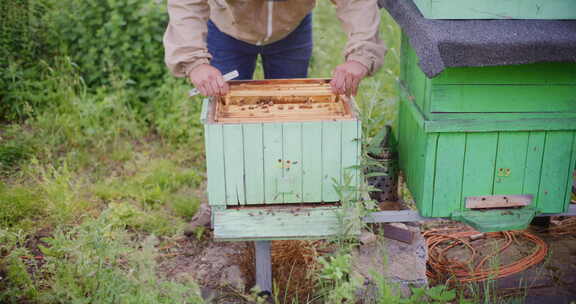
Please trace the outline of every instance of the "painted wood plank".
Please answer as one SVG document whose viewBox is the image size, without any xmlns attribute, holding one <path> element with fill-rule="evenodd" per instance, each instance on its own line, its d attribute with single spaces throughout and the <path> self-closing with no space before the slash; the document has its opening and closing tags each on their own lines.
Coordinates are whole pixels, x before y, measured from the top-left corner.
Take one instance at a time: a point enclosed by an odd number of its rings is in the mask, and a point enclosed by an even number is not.
<svg viewBox="0 0 576 304">
<path fill-rule="evenodd" d="M 322 202 L 323 185 L 322 170 L 322 122 L 306 122 L 301 124 L 303 129 L 302 138 L 302 179 L 303 201 L 306 202 Z"/>
<path fill-rule="evenodd" d="M 450 112 L 541 112 L 576 112 L 576 85 L 540 85 L 534 86 L 524 85 L 438 85 L 432 88 L 432 101 L 430 112 L 434 113 L 439 112 L 445 113 Z"/>
<path fill-rule="evenodd" d="M 534 132 L 529 132 L 528 144 L 527 151 L 525 169 L 525 174 L 522 194 L 532 195 L 534 199 L 534 205 L 536 208 L 540 207 L 540 203 L 538 200 L 538 193 L 541 177 L 542 162 L 545 144 L 545 138 L 546 132 L 540 132 L 536 131 Z"/>
<path fill-rule="evenodd" d="M 411 96 L 410 101 L 413 98 L 414 103 L 421 109 L 426 109 L 427 105 L 427 98 L 429 85 L 429 80 L 417 64 L 419 61 L 418 57 L 413 49 L 409 48 L 407 53 L 408 55 L 408 62 L 407 69 L 408 79 L 407 86 L 409 90 L 409 96 Z"/>
<path fill-rule="evenodd" d="M 303 202 L 302 177 L 302 123 L 283 123 L 283 156 L 284 176 L 282 180 L 281 190 L 283 191 L 284 203 L 299 203 Z"/>
<path fill-rule="evenodd" d="M 542 175 L 538 197 L 540 204 L 541 211 L 545 213 L 550 213 L 563 212 L 567 203 L 566 198 L 566 191 L 569 191 L 568 182 L 572 175 L 573 167 L 571 167 L 572 163 L 572 150 L 574 138 L 574 131 L 556 131 L 547 133 L 542 168 Z"/>
<path fill-rule="evenodd" d="M 574 132 L 573 144 L 571 154 L 571 162 L 568 168 L 569 174 L 567 181 L 566 192 L 564 201 L 565 203 L 563 212 L 569 210 L 571 205 L 572 195 L 572 187 L 576 187 L 576 136 L 576 132 Z M 576 207 L 576 205 L 572 206 Z"/>
<path fill-rule="evenodd" d="M 218 241 L 259 240 L 279 240 L 302 239 L 320 239 L 333 237 L 341 233 L 343 228 L 339 219 L 341 215 L 341 209 L 337 207 L 327 207 L 305 208 L 299 207 L 297 208 L 289 208 L 241 209 L 239 210 L 231 209 L 215 212 L 214 239 Z M 352 234 L 355 235 L 360 231 L 353 231 Z"/>
<path fill-rule="evenodd" d="M 461 203 L 462 180 L 463 172 L 465 149 L 465 134 L 453 133 L 446 133 L 439 136 L 437 149 L 435 173 L 435 180 L 433 204 L 433 216 L 449 216 L 455 210 L 459 210 Z"/>
<path fill-rule="evenodd" d="M 327 202 L 335 202 L 340 200 L 335 187 L 340 186 L 341 180 L 341 154 L 342 150 L 341 143 L 341 138 L 342 132 L 341 127 L 341 123 L 337 121 L 333 122 L 325 121 L 322 124 L 322 175 L 322 201 Z"/>
<path fill-rule="evenodd" d="M 478 67 L 460 67 L 448 68 L 435 78 L 431 79 L 432 85 L 440 85 L 444 84 L 459 85 L 481 84 L 485 85 L 489 84 L 496 85 L 529 84 L 533 85 L 572 84 L 576 84 L 576 63 L 558 62 L 560 63 L 541 63 L 517 65 Z"/>
<path fill-rule="evenodd" d="M 246 170 L 245 183 L 245 188 L 246 204 L 265 204 L 265 199 L 264 194 L 265 190 L 264 175 L 264 156 L 263 133 L 263 128 L 262 124 L 243 124 L 244 144 L 244 161 Z"/>
<path fill-rule="evenodd" d="M 283 161 L 282 134 L 282 124 L 270 123 L 265 123 L 263 126 L 264 175 L 265 195 L 265 203 L 283 203 L 283 194 L 279 192 L 279 182 L 283 179 L 282 159 Z"/>
<path fill-rule="evenodd" d="M 529 116 L 525 118 L 520 117 L 513 119 L 488 118 L 482 113 L 478 113 L 476 119 L 455 119 L 427 120 L 421 119 L 426 132 L 485 132 L 508 131 L 547 131 L 570 130 L 576 129 L 576 118 L 528 118 Z"/>
<path fill-rule="evenodd" d="M 343 182 L 349 179 L 349 186 L 350 188 L 346 195 L 351 199 L 354 200 L 358 198 L 359 173 L 360 157 L 359 151 L 361 143 L 361 138 L 359 124 L 357 121 L 341 121 L 342 129 L 341 143 L 342 151 L 342 161 L 341 165 L 342 169 L 341 173 L 343 184 L 347 184 Z"/>
<path fill-rule="evenodd" d="M 242 125 L 222 125 L 223 135 L 224 162 L 226 179 L 226 201 L 228 205 L 242 205 L 246 203 L 244 177 L 245 179 L 244 162 L 243 131 Z"/>
<path fill-rule="evenodd" d="M 207 176 L 207 183 L 208 201 L 211 206 L 221 205 L 225 205 L 227 201 L 226 198 L 226 186 L 224 162 L 223 135 L 222 126 L 214 124 L 205 124 L 205 146 L 206 154 Z"/>
<path fill-rule="evenodd" d="M 541 119 L 546 119 L 550 120 L 557 119 L 576 119 L 576 112 L 550 112 L 538 113 L 534 112 L 514 113 L 486 113 L 432 113 L 425 116 L 430 120 L 490 120 L 492 119 L 502 121 L 508 120 Z"/>
<path fill-rule="evenodd" d="M 432 206 L 434 190 L 434 176 L 436 160 L 436 150 L 438 138 L 438 133 L 424 133 L 422 114 L 414 103 L 401 98 L 399 106 L 399 117 L 398 121 L 399 127 L 399 159 L 400 167 L 404 173 L 404 178 L 420 212 L 424 215 L 430 216 L 432 213 Z"/>
<path fill-rule="evenodd" d="M 415 199 L 423 201 L 424 191 L 424 185 L 426 161 L 427 145 L 427 138 L 428 134 L 425 133 L 423 128 L 419 127 L 416 127 L 417 125 L 414 121 L 415 117 L 412 117 L 412 123 L 415 127 L 414 131 L 412 133 L 414 140 L 411 145 L 414 155 L 412 159 L 413 165 L 413 170 L 415 177 L 414 183 L 415 187 L 412 191 Z"/>
<path fill-rule="evenodd" d="M 495 0 L 485 0 L 481 1 L 473 0 L 414 0 L 424 17 L 430 19 L 576 19 L 576 3 L 572 0 L 511 0 L 507 1 Z"/>
<path fill-rule="evenodd" d="M 496 160 L 496 168 L 494 172 L 494 189 L 493 194 L 514 195 L 522 194 L 524 182 L 525 168 L 527 156 L 528 140 L 529 132 L 500 132 L 498 140 L 498 148 Z"/>
<path fill-rule="evenodd" d="M 462 195 L 460 210 L 463 210 L 465 207 L 464 203 L 468 197 L 484 196 L 493 194 L 494 178 L 494 173 L 496 161 L 496 156 L 498 140 L 498 133 L 471 133 L 466 135 L 466 149 L 465 153 Z"/>
<path fill-rule="evenodd" d="M 401 210 L 397 211 L 384 211 L 374 212 L 369 214 L 362 219 L 366 223 L 381 223 L 404 222 L 417 222 L 428 221 L 441 220 L 444 218 L 426 217 L 421 215 L 415 210 Z M 560 216 L 576 216 L 576 205 L 572 204 L 568 206 L 565 212 L 559 213 L 544 213 L 537 215 L 537 217 Z"/>
<path fill-rule="evenodd" d="M 417 157 L 417 151 L 413 148 L 416 146 L 418 138 L 414 135 L 420 127 L 415 123 L 413 116 L 409 114 L 404 117 L 407 119 L 407 124 L 405 130 L 406 135 L 407 147 L 404 152 L 407 159 L 406 165 L 404 169 L 406 181 L 413 196 L 417 201 L 422 190 L 419 188 L 419 181 L 420 176 L 416 169 Z M 415 105 L 415 103 L 410 102 L 405 105 Z"/>
<path fill-rule="evenodd" d="M 422 197 L 420 202 L 417 201 L 417 205 L 419 210 L 423 216 L 432 216 L 435 187 L 434 189 L 435 181 L 435 176 L 436 160 L 438 141 L 440 137 L 440 133 L 428 133 L 426 136 L 425 162 L 423 170 L 423 176 Z"/>
</svg>

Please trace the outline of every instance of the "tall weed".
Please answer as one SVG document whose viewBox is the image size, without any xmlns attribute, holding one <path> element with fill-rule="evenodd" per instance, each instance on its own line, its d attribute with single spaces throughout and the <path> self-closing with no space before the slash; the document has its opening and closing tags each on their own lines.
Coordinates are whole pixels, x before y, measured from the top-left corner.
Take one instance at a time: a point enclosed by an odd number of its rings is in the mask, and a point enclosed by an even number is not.
<svg viewBox="0 0 576 304">
<path fill-rule="evenodd" d="M 40 298 L 45 302 L 56 303 L 165 303 L 202 303 L 198 288 L 192 281 L 180 282 L 170 281 L 159 277 L 156 273 L 156 260 L 158 253 L 156 247 L 158 241 L 153 235 L 145 239 L 133 241 L 127 231 L 110 224 L 109 211 L 105 211 L 101 216 L 93 220 L 89 220 L 67 232 L 59 231 L 51 238 L 46 240 L 50 246 L 42 248 L 46 258 L 45 273 L 51 288 L 42 292 Z"/>
</svg>

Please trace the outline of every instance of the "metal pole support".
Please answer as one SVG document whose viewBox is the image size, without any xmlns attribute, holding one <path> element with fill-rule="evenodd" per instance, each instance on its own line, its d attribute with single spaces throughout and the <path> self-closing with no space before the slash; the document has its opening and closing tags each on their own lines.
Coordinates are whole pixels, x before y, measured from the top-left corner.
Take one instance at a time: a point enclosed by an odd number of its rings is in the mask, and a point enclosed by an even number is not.
<svg viewBox="0 0 576 304">
<path fill-rule="evenodd" d="M 271 241 L 255 241 L 255 252 L 256 274 L 256 285 L 263 293 L 267 293 L 271 296 L 272 290 L 272 276 L 271 253 Z"/>
</svg>

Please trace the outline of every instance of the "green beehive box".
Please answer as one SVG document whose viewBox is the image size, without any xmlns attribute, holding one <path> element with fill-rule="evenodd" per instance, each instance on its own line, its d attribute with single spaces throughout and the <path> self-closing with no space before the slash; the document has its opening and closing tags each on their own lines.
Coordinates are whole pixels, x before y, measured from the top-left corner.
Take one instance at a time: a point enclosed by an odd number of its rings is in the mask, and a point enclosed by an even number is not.
<svg viewBox="0 0 576 304">
<path fill-rule="evenodd" d="M 511 66 L 449 68 L 435 78 L 428 79 L 417 65 L 418 58 L 405 37 L 402 42 L 401 93 L 398 133 L 400 164 L 421 215 L 432 217 L 450 217 L 463 220 L 481 230 L 492 231 L 523 228 L 536 212 L 559 213 L 567 211 L 570 198 L 576 146 L 576 63 L 545 63 Z M 524 214 L 514 214 L 502 209 L 478 211 L 467 207 L 467 198 L 498 196 L 531 197 L 529 206 L 511 211 L 523 210 Z"/>
<path fill-rule="evenodd" d="M 338 233 L 339 225 L 338 215 L 340 198 L 336 185 L 356 186 L 358 182 L 357 167 L 359 163 L 361 130 L 353 99 L 332 95 L 327 79 L 303 79 L 296 80 L 239 81 L 231 82 L 231 93 L 225 98 L 211 102 L 205 99 L 202 117 L 205 128 L 205 138 L 209 203 L 213 211 L 215 239 L 222 240 L 305 239 L 329 237 Z"/>
<path fill-rule="evenodd" d="M 576 0 L 475 0 L 413 0 L 425 18 L 432 19 L 540 19 L 569 20 L 576 19 Z"/>
</svg>

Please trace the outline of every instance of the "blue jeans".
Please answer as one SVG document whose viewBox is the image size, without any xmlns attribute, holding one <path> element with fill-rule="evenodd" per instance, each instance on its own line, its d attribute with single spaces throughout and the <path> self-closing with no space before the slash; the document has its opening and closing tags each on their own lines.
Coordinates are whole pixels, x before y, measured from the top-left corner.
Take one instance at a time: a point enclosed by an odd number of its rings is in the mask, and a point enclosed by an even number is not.
<svg viewBox="0 0 576 304">
<path fill-rule="evenodd" d="M 256 64 L 257 56 L 261 55 L 265 78 L 268 79 L 291 78 L 306 78 L 313 47 L 311 15 L 309 14 L 303 20 L 296 29 L 287 36 L 281 40 L 268 45 L 259 46 L 247 43 L 236 39 L 220 31 L 211 20 L 208 23 L 207 46 L 209 51 L 213 57 L 211 64 L 219 70 L 223 74 L 230 72 L 237 69 L 239 73 L 237 80 L 245 80 L 252 79 Z"/>
</svg>

